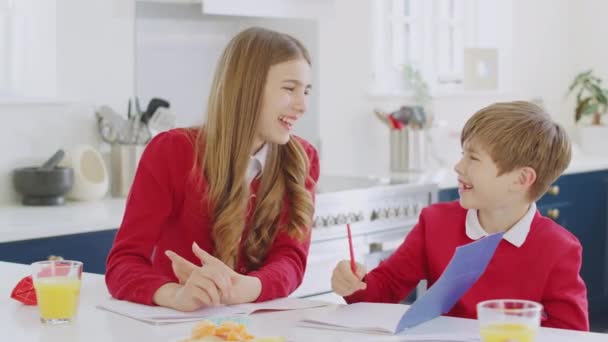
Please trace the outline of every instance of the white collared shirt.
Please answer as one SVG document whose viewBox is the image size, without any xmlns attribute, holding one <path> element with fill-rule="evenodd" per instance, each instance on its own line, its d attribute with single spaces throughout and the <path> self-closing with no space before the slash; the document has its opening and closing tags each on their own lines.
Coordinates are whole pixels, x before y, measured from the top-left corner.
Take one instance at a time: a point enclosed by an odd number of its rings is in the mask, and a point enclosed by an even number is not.
<svg viewBox="0 0 608 342">
<path fill-rule="evenodd" d="M 532 202 L 526 214 L 517 222 L 504 234 L 503 239 L 504 239 L 516 247 L 521 247 L 525 241 L 530 230 L 531 225 L 536 212 L 536 204 Z M 482 227 L 479 221 L 476 209 L 468 209 L 466 217 L 466 234 L 471 240 L 476 240 L 489 235 Z"/>
<path fill-rule="evenodd" d="M 268 153 L 268 145 L 266 142 L 254 155 L 250 157 L 249 163 L 247 168 L 246 175 L 247 184 L 250 184 L 255 177 L 263 170 Z"/>
</svg>

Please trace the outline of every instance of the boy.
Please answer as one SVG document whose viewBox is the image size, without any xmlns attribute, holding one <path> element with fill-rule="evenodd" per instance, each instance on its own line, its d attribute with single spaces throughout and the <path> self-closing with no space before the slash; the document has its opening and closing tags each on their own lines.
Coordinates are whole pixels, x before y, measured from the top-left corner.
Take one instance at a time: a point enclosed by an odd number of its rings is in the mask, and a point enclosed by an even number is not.
<svg viewBox="0 0 608 342">
<path fill-rule="evenodd" d="M 476 304 L 484 300 L 501 298 L 533 300 L 544 305 L 542 326 L 581 330 L 589 330 L 585 284 L 579 276 L 582 248 L 575 236 L 537 211 L 535 203 L 566 168 L 571 160 L 571 145 L 566 132 L 539 107 L 529 102 L 495 103 L 475 113 L 464 126 L 461 137 L 463 156 L 455 167 L 458 178 L 460 201 L 433 204 L 423 210 L 416 225 L 393 255 L 367 275 L 363 265 L 357 264 L 357 275 L 353 274 L 348 261 L 339 262 L 332 275 L 332 288 L 348 302 L 400 302 L 413 290 L 420 280 L 427 279 L 429 287 L 439 278 L 457 247 L 497 232 L 506 232 L 485 272 L 448 313 L 449 316 L 476 318 Z"/>
</svg>

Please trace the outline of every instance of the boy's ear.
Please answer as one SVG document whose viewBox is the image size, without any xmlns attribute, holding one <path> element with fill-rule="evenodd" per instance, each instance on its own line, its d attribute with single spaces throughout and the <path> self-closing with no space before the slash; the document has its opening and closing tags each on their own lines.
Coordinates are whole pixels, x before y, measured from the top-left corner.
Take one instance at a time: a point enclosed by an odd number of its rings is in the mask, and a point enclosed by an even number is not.
<svg viewBox="0 0 608 342">
<path fill-rule="evenodd" d="M 520 190 L 526 190 L 530 188 L 535 182 L 537 177 L 536 173 L 534 169 L 530 167 L 523 167 L 518 170 L 517 177 L 514 184 L 515 189 Z"/>
</svg>

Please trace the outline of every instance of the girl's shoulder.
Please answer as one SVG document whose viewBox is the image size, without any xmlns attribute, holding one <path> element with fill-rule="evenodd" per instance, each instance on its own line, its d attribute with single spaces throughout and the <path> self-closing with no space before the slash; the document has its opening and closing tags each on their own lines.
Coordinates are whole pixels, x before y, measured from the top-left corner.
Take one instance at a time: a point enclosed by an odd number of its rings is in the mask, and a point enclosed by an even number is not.
<svg viewBox="0 0 608 342">
<path fill-rule="evenodd" d="M 292 135 L 292 138 L 296 140 L 300 143 L 308 157 L 309 163 L 309 178 L 307 181 L 307 186 L 313 186 L 318 180 L 320 171 L 319 160 L 319 156 L 317 151 L 315 147 L 310 143 L 304 139 L 296 135 Z"/>
<path fill-rule="evenodd" d="M 158 169 L 167 169 L 171 172 L 171 176 L 177 176 L 189 172 L 192 168 L 194 162 L 195 144 L 198 130 L 190 128 L 179 128 L 159 133 L 148 143 L 142 157 L 142 161 L 148 166 Z"/>
<path fill-rule="evenodd" d="M 195 128 L 178 128 L 163 132 L 162 132 L 157 135 L 147 144 L 146 149 L 152 152 L 179 154 L 190 154 L 194 153 L 194 147 L 198 132 Z"/>
<path fill-rule="evenodd" d="M 292 138 L 299 142 L 300 144 L 303 148 L 308 156 L 310 161 L 312 162 L 314 160 L 318 160 L 318 153 L 314 145 L 313 145 L 309 142 L 303 138 L 292 134 Z"/>
</svg>

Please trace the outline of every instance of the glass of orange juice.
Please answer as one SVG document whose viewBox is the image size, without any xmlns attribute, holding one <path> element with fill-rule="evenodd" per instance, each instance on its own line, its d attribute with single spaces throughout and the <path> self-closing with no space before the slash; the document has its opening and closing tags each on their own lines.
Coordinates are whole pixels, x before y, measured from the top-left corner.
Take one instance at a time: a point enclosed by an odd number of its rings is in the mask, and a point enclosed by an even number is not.
<svg viewBox="0 0 608 342">
<path fill-rule="evenodd" d="M 72 321 L 76 314 L 78 305 L 83 266 L 82 262 L 66 260 L 55 260 L 53 261 L 40 261 L 32 264 L 32 277 L 37 299 L 41 322 L 45 324 L 57 324 L 68 323 Z"/>
<path fill-rule="evenodd" d="M 534 342 L 539 328 L 542 309 L 542 305 L 536 302 L 524 300 L 499 299 L 481 302 L 477 304 L 477 312 L 480 329 L 481 340 L 484 342 Z"/>
</svg>

